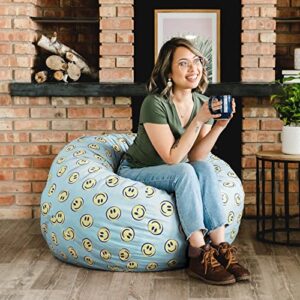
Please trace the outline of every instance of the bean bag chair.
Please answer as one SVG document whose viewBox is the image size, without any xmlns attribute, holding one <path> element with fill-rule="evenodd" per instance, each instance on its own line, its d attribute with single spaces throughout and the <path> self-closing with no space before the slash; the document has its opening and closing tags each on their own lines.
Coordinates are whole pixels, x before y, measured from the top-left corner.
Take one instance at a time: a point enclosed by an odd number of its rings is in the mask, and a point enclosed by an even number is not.
<svg viewBox="0 0 300 300">
<path fill-rule="evenodd" d="M 133 180 L 116 175 L 117 170 L 121 157 L 135 138 L 135 134 L 110 134 L 108 135 L 80 137 L 64 147 L 55 159 L 50 169 L 48 180 L 41 198 L 41 231 L 54 256 L 61 260 L 73 264 L 89 268 L 116 271 L 158 271 L 185 267 L 187 262 L 186 255 L 187 242 L 178 218 L 174 196 L 166 192 Z M 213 164 L 218 177 L 222 194 L 220 198 L 224 205 L 224 209 L 228 217 L 228 225 L 226 229 L 226 240 L 231 243 L 235 238 L 238 231 L 243 209 L 244 194 L 241 183 L 230 167 L 223 161 L 211 154 L 208 160 Z"/>
</svg>

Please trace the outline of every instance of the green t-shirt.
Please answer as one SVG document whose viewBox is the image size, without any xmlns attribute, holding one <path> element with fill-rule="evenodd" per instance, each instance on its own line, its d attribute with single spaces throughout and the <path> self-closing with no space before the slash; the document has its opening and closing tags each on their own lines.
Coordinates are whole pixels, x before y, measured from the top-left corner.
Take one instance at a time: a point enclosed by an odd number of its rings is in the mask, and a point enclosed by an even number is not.
<svg viewBox="0 0 300 300">
<path fill-rule="evenodd" d="M 136 168 L 166 164 L 164 162 L 154 148 L 146 132 L 143 123 L 165 124 L 169 124 L 171 130 L 174 136 L 175 140 L 179 139 L 191 122 L 200 108 L 204 101 L 207 101 L 208 97 L 198 93 L 194 92 L 193 95 L 194 106 L 189 120 L 185 127 L 183 128 L 173 102 L 157 94 L 149 94 L 144 100 L 140 112 L 140 116 L 137 136 L 133 143 L 129 148 L 125 156 L 131 167 Z M 213 124 L 213 119 L 211 119 L 205 124 Z"/>
</svg>

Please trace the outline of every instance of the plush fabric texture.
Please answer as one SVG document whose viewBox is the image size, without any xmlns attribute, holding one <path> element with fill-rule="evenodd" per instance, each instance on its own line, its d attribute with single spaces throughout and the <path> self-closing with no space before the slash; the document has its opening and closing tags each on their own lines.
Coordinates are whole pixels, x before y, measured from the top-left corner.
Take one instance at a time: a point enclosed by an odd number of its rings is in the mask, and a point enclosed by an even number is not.
<svg viewBox="0 0 300 300">
<path fill-rule="evenodd" d="M 158 271 L 185 267 L 187 262 L 187 242 L 179 221 L 176 208 L 174 195 L 133 180 L 116 175 L 116 171 L 123 154 L 135 138 L 134 134 L 116 134 L 82 137 L 75 140 L 64 147 L 54 160 L 50 170 L 48 180 L 41 197 L 41 228 L 43 235 L 53 254 L 59 259 L 69 263 L 90 268 L 115 271 Z M 223 202 L 229 225 L 226 229 L 226 241 L 232 243 L 238 232 L 244 204 L 244 192 L 240 181 L 229 165 L 215 156 L 210 154 L 209 160 L 214 166 L 219 181 L 222 195 L 219 200 Z"/>
</svg>

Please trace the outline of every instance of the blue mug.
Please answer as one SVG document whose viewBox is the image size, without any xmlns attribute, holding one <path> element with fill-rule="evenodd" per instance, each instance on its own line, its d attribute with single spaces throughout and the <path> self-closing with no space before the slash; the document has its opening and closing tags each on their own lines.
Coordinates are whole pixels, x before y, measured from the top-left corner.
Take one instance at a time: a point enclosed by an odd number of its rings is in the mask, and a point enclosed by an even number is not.
<svg viewBox="0 0 300 300">
<path fill-rule="evenodd" d="M 211 113 L 212 114 L 221 114 L 221 116 L 215 119 L 228 119 L 230 118 L 233 111 L 232 108 L 232 96 L 230 95 L 220 95 L 218 96 L 211 96 L 208 101 L 208 106 Z M 215 110 L 212 109 L 212 104 L 214 100 L 218 100 L 222 102 L 222 104 L 221 109 Z"/>
</svg>

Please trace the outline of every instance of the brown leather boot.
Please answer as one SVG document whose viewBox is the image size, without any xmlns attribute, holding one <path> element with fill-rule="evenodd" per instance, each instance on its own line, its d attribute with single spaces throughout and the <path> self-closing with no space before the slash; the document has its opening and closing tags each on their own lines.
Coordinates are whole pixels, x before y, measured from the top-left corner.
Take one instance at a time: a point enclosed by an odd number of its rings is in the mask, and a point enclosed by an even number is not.
<svg viewBox="0 0 300 300">
<path fill-rule="evenodd" d="M 236 282 L 235 278 L 233 275 L 226 271 L 224 267 L 216 260 L 215 255 L 217 251 L 212 247 L 208 244 L 199 248 L 189 247 L 189 259 L 190 257 L 189 266 L 186 272 L 191 276 L 200 279 L 205 282 L 210 284 L 221 285 L 232 284 Z"/>
<path fill-rule="evenodd" d="M 217 246 L 213 246 L 217 251 L 217 255 L 216 257 L 218 261 L 229 273 L 233 274 L 236 280 L 236 281 L 240 281 L 249 280 L 250 276 L 250 272 L 245 268 L 239 264 L 237 259 L 236 256 L 237 248 L 233 246 L 226 242 L 223 242 Z"/>
</svg>

